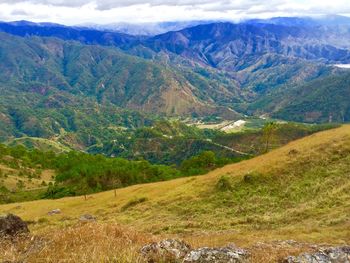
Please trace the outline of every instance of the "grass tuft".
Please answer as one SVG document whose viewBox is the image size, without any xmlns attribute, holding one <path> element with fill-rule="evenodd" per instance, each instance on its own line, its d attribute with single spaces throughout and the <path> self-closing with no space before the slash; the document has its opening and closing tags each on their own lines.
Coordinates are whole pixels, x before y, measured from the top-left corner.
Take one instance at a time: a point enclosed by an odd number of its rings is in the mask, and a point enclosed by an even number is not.
<svg viewBox="0 0 350 263">
<path fill-rule="evenodd" d="M 144 197 L 139 197 L 141 198 L 136 198 L 129 201 L 123 206 L 122 205 L 121 211 L 124 211 L 139 204 L 146 202 L 148 199 Z"/>
</svg>

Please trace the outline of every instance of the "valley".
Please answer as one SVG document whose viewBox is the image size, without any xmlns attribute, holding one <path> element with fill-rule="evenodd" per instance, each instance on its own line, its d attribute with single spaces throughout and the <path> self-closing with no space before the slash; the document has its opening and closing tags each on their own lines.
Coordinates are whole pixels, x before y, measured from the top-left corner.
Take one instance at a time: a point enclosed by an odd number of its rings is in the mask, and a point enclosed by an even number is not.
<svg viewBox="0 0 350 263">
<path fill-rule="evenodd" d="M 310 259 L 336 257 L 350 260 L 350 176 L 350 71 L 350 18 L 345 16 L 279 17 L 267 19 L 219 20 L 197 20 L 166 22 L 96 24 L 83 22 L 78 26 L 22 21 L 0 23 L 0 263 L 48 262 L 187 263 L 226 263 L 231 256 L 236 263 L 315 263 Z M 344 263 L 349 261 L 320 261 L 316 263 Z M 212 256 L 218 260 L 205 261 Z M 203 262 L 195 258 L 207 257 Z"/>
</svg>

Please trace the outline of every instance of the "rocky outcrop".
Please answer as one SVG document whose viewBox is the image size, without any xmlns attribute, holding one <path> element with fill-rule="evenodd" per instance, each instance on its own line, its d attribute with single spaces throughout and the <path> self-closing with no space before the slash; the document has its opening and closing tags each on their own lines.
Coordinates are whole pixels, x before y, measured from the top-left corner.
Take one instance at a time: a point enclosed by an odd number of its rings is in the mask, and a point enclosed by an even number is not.
<svg viewBox="0 0 350 263">
<path fill-rule="evenodd" d="M 222 248 L 210 248 L 206 247 L 197 249 L 190 252 L 186 255 L 183 261 L 185 263 L 240 263 L 244 263 L 249 262 L 249 253 L 245 250 L 235 247 L 234 245 Z"/>
<path fill-rule="evenodd" d="M 49 210 L 48 215 L 52 215 L 61 214 L 61 210 L 59 209 L 55 209 L 50 211 Z"/>
<path fill-rule="evenodd" d="M 182 241 L 174 239 L 167 239 L 159 242 L 155 242 L 145 246 L 141 248 L 141 253 L 147 262 L 181 262 L 182 260 L 191 249 L 190 245 L 189 245 Z"/>
<path fill-rule="evenodd" d="M 247 251 L 237 247 L 233 245 L 222 248 L 211 248 L 205 247 L 192 250 L 190 246 L 184 242 L 174 239 L 168 239 L 156 243 L 156 242 L 145 246 L 141 249 L 141 253 L 147 262 L 153 263 L 160 262 L 203 263 L 247 263 L 250 255 Z"/>
<path fill-rule="evenodd" d="M 27 224 L 19 217 L 15 215 L 11 214 L 7 214 L 7 215 L 0 216 L 0 237 L 14 237 L 23 234 L 28 234 L 29 230 Z"/>
<path fill-rule="evenodd" d="M 350 263 L 350 246 L 346 246 L 342 247 L 337 247 L 323 248 L 319 249 L 319 251 L 313 254 L 305 253 L 300 255 L 296 257 L 292 257 L 292 256 L 286 258 L 283 262 L 284 263 Z"/>
<path fill-rule="evenodd" d="M 93 222 L 97 220 L 95 216 L 88 214 L 83 214 L 85 215 L 81 215 L 79 219 L 80 222 Z"/>
</svg>

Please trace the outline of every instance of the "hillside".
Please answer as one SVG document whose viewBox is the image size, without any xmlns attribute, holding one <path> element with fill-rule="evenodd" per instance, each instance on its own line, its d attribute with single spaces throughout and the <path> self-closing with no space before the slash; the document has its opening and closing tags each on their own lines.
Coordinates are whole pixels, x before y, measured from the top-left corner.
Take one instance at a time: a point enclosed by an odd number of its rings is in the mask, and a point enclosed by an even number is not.
<svg viewBox="0 0 350 263">
<path fill-rule="evenodd" d="M 115 48 L 82 45 L 76 42 L 70 42 L 52 38 L 22 38 L 1 33 L 0 54 L 2 62 L 0 66 L 0 96 L 0 142 L 22 137 L 34 137 L 48 139 L 51 143 L 65 147 L 83 150 L 93 145 L 97 145 L 105 141 L 111 141 L 126 129 L 134 129 L 151 125 L 160 115 L 173 116 L 221 116 L 233 120 L 241 115 L 227 107 L 216 105 L 214 98 L 230 97 L 227 104 L 232 100 L 241 100 L 215 80 L 208 81 L 209 77 L 203 77 L 194 72 L 185 74 L 180 71 L 143 59 L 128 55 Z"/>
<path fill-rule="evenodd" d="M 1 33 L 1 56 L 2 62 L 0 66 L 2 75 L 1 89 L 6 89 L 4 95 L 8 95 L 2 100 L 9 99 L 14 92 L 22 92 L 26 95 L 34 95 L 41 99 L 47 99 L 41 102 L 48 108 L 56 108 L 68 103 L 81 95 L 103 105 L 112 104 L 116 106 L 150 113 L 171 115 L 212 114 L 217 113 L 219 108 L 215 106 L 209 98 L 203 99 L 205 91 L 191 85 L 189 81 L 179 72 L 143 59 L 127 55 L 117 49 L 83 45 L 75 42 L 67 42 L 53 38 L 49 39 L 43 38 L 22 38 Z M 226 112 L 231 112 L 231 117 L 239 115 L 226 108 Z M 221 108 L 220 112 L 225 113 L 225 109 Z"/>
<path fill-rule="evenodd" d="M 312 81 L 306 84 L 297 86 L 292 89 L 286 90 L 280 90 L 264 96 L 255 103 L 249 106 L 250 110 L 270 112 L 273 117 L 304 122 L 348 122 L 350 119 L 350 105 L 348 100 L 350 93 L 350 73 L 346 70 L 345 72 L 339 75 L 334 75 Z M 298 97 L 298 100 L 290 100 L 291 97 Z"/>
<path fill-rule="evenodd" d="M 207 25 L 201 25 L 174 32 L 169 32 L 146 40 L 147 45 L 156 50 L 167 50 L 185 56 L 191 56 L 195 59 L 209 65 L 220 68 L 233 68 L 238 63 L 240 58 L 251 55 L 255 56 L 269 53 L 302 58 L 313 60 L 322 59 L 329 62 L 339 61 L 341 63 L 346 63 L 349 59 L 350 54 L 347 48 L 345 39 L 349 39 L 349 34 L 345 31 L 344 35 L 335 36 L 335 32 L 326 28 L 318 27 L 290 26 L 259 23 L 253 24 L 212 23 Z"/>
<path fill-rule="evenodd" d="M 46 200 L 0 206 L 1 211 L 15 213 L 27 220 L 35 221 L 31 228 L 35 231 L 43 231 L 47 226 L 60 228 L 69 225 L 74 225 L 78 216 L 89 213 L 97 216 L 100 222 L 116 222 L 128 225 L 144 231 L 168 236 L 181 235 L 193 241 L 202 237 L 202 243 L 214 238 L 210 243 L 221 244 L 227 242 L 235 242 L 239 244 L 280 239 L 293 239 L 309 242 L 325 242 L 340 243 L 349 242 L 349 215 L 350 192 L 349 178 L 350 126 L 346 125 L 336 129 L 318 133 L 290 143 L 284 147 L 250 160 L 218 169 L 204 176 L 179 179 L 167 182 L 139 185 L 117 190 L 115 198 L 112 191 L 89 196 L 87 202 L 81 197 L 67 198 L 56 200 Z M 59 208 L 63 211 L 61 215 L 47 216 L 48 211 Z"/>
<path fill-rule="evenodd" d="M 332 85 L 333 77 L 341 73 L 333 64 L 347 64 L 350 60 L 349 41 L 350 37 L 348 27 L 343 23 L 334 26 L 335 20 L 330 19 L 329 25 L 324 21 L 313 21 L 298 19 L 285 19 L 281 18 L 269 21 L 249 21 L 240 24 L 224 23 L 214 23 L 200 25 L 151 37 L 135 37 L 113 32 L 90 30 L 84 28 L 28 23 L 0 23 L 0 31 L 26 38 L 14 38 L 15 45 L 1 46 L 5 50 L 3 61 L 12 66 L 4 69 L 7 74 L 14 74 L 13 69 L 28 68 L 23 78 L 38 82 L 35 89 L 37 93 L 49 85 L 73 93 L 91 97 L 101 103 L 110 102 L 119 107 L 126 107 L 130 109 L 169 116 L 194 116 L 219 115 L 227 119 L 234 119 L 240 116 L 236 111 L 246 114 L 273 113 L 289 103 L 303 103 L 300 96 L 293 92 L 293 88 L 308 85 L 314 80 L 326 79 Z M 285 112 L 277 115 L 289 120 L 297 121 L 298 107 L 289 107 Z M 271 92 L 286 92 L 286 104 L 274 99 L 269 100 Z M 253 111 L 251 109 L 265 99 L 270 101 L 269 107 Z M 318 111 L 317 105 L 311 104 L 309 112 Z M 5 43 L 9 44 L 8 35 L 2 34 Z M 42 37 L 55 37 L 65 41 L 51 40 Z M 80 42 L 85 45 L 73 44 L 72 40 Z M 23 79 L 13 79 L 19 84 Z M 13 49 L 23 42 L 20 49 Z M 40 70 L 34 70 L 33 66 L 39 66 Z M 49 70 L 39 63 L 49 66 Z M 325 111 L 331 110 L 327 104 Z M 342 102 L 336 97 L 336 103 Z M 8 80 L 4 85 L 9 86 Z"/>
</svg>

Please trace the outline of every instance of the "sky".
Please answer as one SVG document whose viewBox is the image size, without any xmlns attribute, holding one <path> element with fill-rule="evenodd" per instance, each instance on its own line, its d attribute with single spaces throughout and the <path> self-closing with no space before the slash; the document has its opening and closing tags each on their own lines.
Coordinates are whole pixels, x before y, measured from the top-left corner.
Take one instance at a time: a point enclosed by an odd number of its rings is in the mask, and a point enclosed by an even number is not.
<svg viewBox="0 0 350 263">
<path fill-rule="evenodd" d="M 133 23 L 172 21 L 207 20 L 228 20 L 237 21 L 252 18 L 265 18 L 281 16 L 305 16 L 334 15 L 334 14 L 350 16 L 350 0 L 270 0 L 266 1 L 256 0 L 176 0 L 84 0 L 0 0 L 0 20 L 5 21 L 10 21 L 27 20 L 37 22 L 51 22 L 69 25 L 76 25 L 89 23 L 100 24 L 106 24 L 122 22 Z"/>
</svg>

